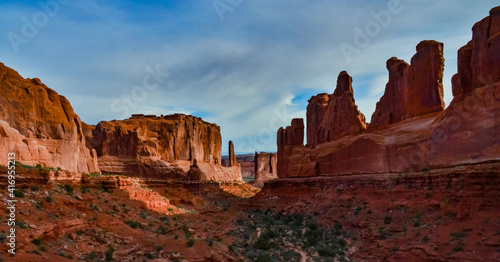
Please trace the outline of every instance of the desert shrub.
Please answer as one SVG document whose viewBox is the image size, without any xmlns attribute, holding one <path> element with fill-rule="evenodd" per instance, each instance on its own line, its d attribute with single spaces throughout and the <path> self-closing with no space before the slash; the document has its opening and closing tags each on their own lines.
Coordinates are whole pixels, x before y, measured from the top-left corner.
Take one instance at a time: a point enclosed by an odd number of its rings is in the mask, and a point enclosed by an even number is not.
<svg viewBox="0 0 500 262">
<path fill-rule="evenodd" d="M 23 198 L 25 195 L 23 191 L 21 190 L 19 190 L 15 189 L 13 193 L 15 197 Z"/>
<path fill-rule="evenodd" d="M 130 226 L 130 227 L 134 229 L 138 227 L 139 227 L 140 223 L 135 221 L 128 220 L 124 223 L 126 224 Z"/>
<path fill-rule="evenodd" d="M 392 220 L 392 217 L 388 215 L 387 214 L 384 218 L 384 224 L 390 224 Z"/>
<path fill-rule="evenodd" d="M 191 239 L 193 238 L 189 239 L 187 242 L 187 246 L 189 247 L 192 247 L 195 243 L 195 239 Z"/>
<path fill-rule="evenodd" d="M 450 235 L 453 239 L 458 239 L 462 238 L 466 236 L 466 233 L 463 231 L 459 231 L 457 232 L 451 232 Z"/>
<path fill-rule="evenodd" d="M 459 245 L 455 246 L 452 250 L 452 252 L 463 252 L 464 250 L 464 249 L 462 245 Z"/>
<path fill-rule="evenodd" d="M 50 195 L 47 196 L 43 199 L 48 203 L 52 203 L 53 201 L 53 197 Z"/>
<path fill-rule="evenodd" d="M 4 233 L 0 234 L 0 243 L 5 243 L 5 242 L 7 238 L 6 234 L 2 234 Z"/>
<path fill-rule="evenodd" d="M 39 239 L 34 239 L 30 242 L 37 246 L 39 246 L 41 244 L 41 240 Z"/>
<path fill-rule="evenodd" d="M 15 225 L 23 229 L 27 229 L 27 227 L 25 223 L 23 221 L 19 220 L 15 220 Z"/>
<path fill-rule="evenodd" d="M 301 257 L 300 253 L 293 251 L 287 251 L 283 253 L 282 256 L 285 261 L 290 261 L 294 259 L 300 259 Z"/>
<path fill-rule="evenodd" d="M 31 190 L 37 192 L 39 191 L 39 187 L 37 186 L 33 186 L 32 185 Z"/>
<path fill-rule="evenodd" d="M 271 255 L 267 253 L 262 253 L 264 254 L 260 254 L 257 259 L 256 261 L 259 262 L 270 262 L 271 260 Z"/>
<path fill-rule="evenodd" d="M 110 245 L 108 249 L 105 253 L 105 261 L 113 261 L 113 254 L 115 251 L 115 250 L 114 246 Z"/>
<path fill-rule="evenodd" d="M 162 225 L 160 225 L 157 232 L 160 234 L 165 235 L 167 234 L 167 229 Z"/>
</svg>

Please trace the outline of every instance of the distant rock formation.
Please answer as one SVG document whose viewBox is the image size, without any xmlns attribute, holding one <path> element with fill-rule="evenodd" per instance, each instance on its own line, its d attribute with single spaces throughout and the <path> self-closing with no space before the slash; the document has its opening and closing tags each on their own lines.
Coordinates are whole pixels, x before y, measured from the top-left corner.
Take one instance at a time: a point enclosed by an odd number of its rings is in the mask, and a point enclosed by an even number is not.
<svg viewBox="0 0 500 262">
<path fill-rule="evenodd" d="M 232 141 L 229 141 L 229 166 L 236 166 L 238 165 L 236 157 L 234 150 L 234 145 Z"/>
<path fill-rule="evenodd" d="M 320 94 L 311 98 L 307 108 L 307 145 L 314 146 L 319 143 L 330 141 L 348 134 L 358 133 L 366 130 L 365 116 L 358 110 L 354 100 L 352 85 L 352 78 L 344 71 L 339 74 L 335 91 L 332 95 Z"/>
<path fill-rule="evenodd" d="M 199 118 L 192 116 L 179 114 L 158 117 L 151 115 L 134 115 L 130 118 L 125 120 L 103 121 L 94 127 L 87 127 L 94 130 L 84 132 L 88 137 L 88 145 L 97 151 L 99 166 L 103 172 L 116 173 L 134 176 L 162 178 L 187 178 L 187 172 L 192 168 L 202 170 L 195 175 L 203 180 L 213 180 L 238 181 L 242 180 L 241 173 L 238 165 L 231 167 L 224 167 L 220 165 L 221 155 L 221 136 L 219 126 L 206 122 Z"/>
<path fill-rule="evenodd" d="M 278 177 L 282 178 L 343 175 L 352 174 L 375 174 L 400 173 L 491 162 L 499 163 L 500 157 L 500 53 L 500 6 L 490 11 L 490 15 L 473 26 L 473 40 L 458 51 L 458 72 L 453 78 L 453 101 L 444 111 L 442 98 L 443 44 L 433 41 L 424 41 L 417 45 L 417 53 L 412 59 L 411 66 L 396 58 L 388 59 L 389 79 L 385 93 L 378 104 L 367 131 L 359 133 L 340 132 L 336 133 L 331 131 L 349 121 L 330 113 L 332 96 L 321 94 L 310 99 L 308 107 L 308 146 L 302 145 L 300 137 L 303 133 L 302 119 L 293 119 L 290 127 L 279 129 L 277 138 L 278 152 Z M 338 99 L 337 104 L 351 105 L 344 115 L 352 113 L 351 97 L 348 95 Z M 330 128 L 329 136 L 324 136 L 323 127 Z"/>
<path fill-rule="evenodd" d="M 85 145 L 86 143 L 82 128 L 83 123 L 75 112 L 67 99 L 45 85 L 38 79 L 25 79 L 14 70 L 0 63 L 0 159 L 1 163 L 7 163 L 7 153 L 12 152 L 16 153 L 16 160 L 28 165 L 35 165 L 40 164 L 44 167 L 57 167 L 74 172 L 92 173 L 99 172 L 95 154 L 91 154 Z"/>
<path fill-rule="evenodd" d="M 285 129 L 281 128 L 278 131 L 278 139 L 277 141 L 278 147 L 281 146 L 298 145 L 302 145 L 304 140 L 304 126 L 303 119 L 295 118 L 297 119 L 292 119 L 291 126 L 286 127 Z"/>
<path fill-rule="evenodd" d="M 255 152 L 255 157 L 254 159 L 255 163 L 254 168 L 255 166 L 255 182 L 261 184 L 268 181 L 278 178 L 277 175 L 277 153 Z"/>
<path fill-rule="evenodd" d="M 404 61 L 392 56 L 387 62 L 387 68 L 389 71 L 389 81 L 386 86 L 385 93 L 377 104 L 376 109 L 371 118 L 370 128 L 399 122 L 406 119 L 434 112 L 438 112 L 444 109 L 442 80 L 444 67 L 443 48 L 443 44 L 435 41 L 422 41 L 416 47 L 417 53 L 411 58 L 411 66 Z"/>
</svg>

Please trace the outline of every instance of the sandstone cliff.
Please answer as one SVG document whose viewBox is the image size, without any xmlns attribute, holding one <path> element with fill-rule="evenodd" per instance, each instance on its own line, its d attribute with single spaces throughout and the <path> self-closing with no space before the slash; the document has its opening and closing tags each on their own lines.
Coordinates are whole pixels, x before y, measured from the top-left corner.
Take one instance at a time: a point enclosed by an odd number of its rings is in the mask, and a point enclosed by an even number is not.
<svg viewBox="0 0 500 262">
<path fill-rule="evenodd" d="M 337 86 L 335 92 L 329 96 L 325 94 L 320 94 L 310 99 L 307 109 L 307 144 L 313 146 L 319 143 L 333 140 L 345 135 L 362 132 L 366 129 L 365 117 L 358 109 L 354 101 L 352 85 L 352 78 L 344 71 L 338 75 Z"/>
<path fill-rule="evenodd" d="M 378 104 L 368 131 L 340 136 L 333 140 L 321 143 L 321 132 L 316 134 L 318 119 L 327 118 L 325 104 L 330 102 L 323 93 L 312 98 L 308 107 L 308 142 L 309 146 L 302 145 L 296 137 L 303 133 L 298 124 L 303 120 L 293 119 L 291 127 L 278 129 L 278 174 L 279 178 L 288 177 L 332 176 L 343 174 L 358 174 L 395 173 L 442 168 L 452 166 L 474 164 L 500 160 L 500 137 L 497 132 L 500 128 L 500 40 L 500 6 L 491 10 L 490 16 L 473 26 L 473 40 L 458 51 L 458 72 L 453 78 L 453 88 L 454 98 L 450 106 L 443 111 L 442 92 L 442 44 L 434 41 L 423 41 L 417 47 L 417 53 L 412 59 L 411 65 L 392 57 L 387 63 L 390 75 L 385 94 Z M 338 121 L 343 121 L 330 116 L 331 126 L 336 126 Z"/>
<path fill-rule="evenodd" d="M 94 129 L 85 132 L 88 137 L 88 145 L 97 151 L 99 166 L 103 172 L 116 173 L 134 176 L 161 178 L 187 178 L 188 171 L 194 174 L 197 179 L 206 180 L 242 180 L 239 166 L 229 167 L 224 167 L 220 164 L 221 156 L 221 142 L 220 127 L 193 116 L 178 114 L 165 116 L 135 115 L 126 120 L 102 121 L 96 127 L 89 126 L 85 129 Z"/>
<path fill-rule="evenodd" d="M 255 152 L 254 165 L 255 171 L 255 182 L 259 184 L 263 184 L 263 183 L 277 178 L 277 153 L 271 153 L 261 152 L 259 153 Z"/>
<path fill-rule="evenodd" d="M 429 113 L 441 111 L 444 109 L 442 80 L 444 67 L 443 48 L 443 44 L 435 41 L 423 41 L 417 45 L 417 53 L 412 57 L 410 66 L 405 62 L 394 57 L 387 60 L 387 68 L 389 71 L 389 81 L 386 86 L 385 93 L 377 104 L 376 109 L 372 116 L 370 128 L 382 125 L 396 123 L 409 118 Z"/>
<path fill-rule="evenodd" d="M 0 63 L 0 159 L 1 163 L 7 163 L 7 152 L 16 152 L 16 160 L 29 165 L 35 165 L 40 164 L 46 167 L 58 167 L 71 171 L 88 173 L 99 172 L 95 157 L 87 148 L 80 118 L 76 114 L 67 99 L 45 85 L 38 79 L 25 79 L 14 70 Z"/>
</svg>

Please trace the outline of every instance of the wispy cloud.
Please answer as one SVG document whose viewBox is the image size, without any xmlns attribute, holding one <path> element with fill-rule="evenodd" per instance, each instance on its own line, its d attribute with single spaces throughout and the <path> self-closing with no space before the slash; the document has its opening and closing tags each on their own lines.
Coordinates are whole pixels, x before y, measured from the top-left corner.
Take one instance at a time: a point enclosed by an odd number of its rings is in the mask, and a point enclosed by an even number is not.
<svg viewBox="0 0 500 262">
<path fill-rule="evenodd" d="M 76 111 L 84 121 L 91 123 L 118 118 L 120 114 L 111 110 L 111 104 L 125 95 L 131 95 L 135 87 L 142 87 L 147 67 L 158 67 L 169 75 L 158 87 L 145 93 L 146 97 L 130 109 L 130 113 L 166 114 L 176 112 L 197 114 L 221 126 L 224 142 L 234 140 L 237 151 L 246 152 L 257 150 L 274 151 L 276 127 L 288 124 L 292 117 L 305 117 L 308 96 L 321 92 L 333 92 L 339 71 L 346 70 L 352 75 L 356 102 L 368 120 L 384 90 L 387 77 L 386 60 L 394 55 L 409 61 L 419 40 L 434 39 L 445 43 L 445 100 L 451 100 L 450 77 L 456 70 L 456 50 L 470 39 L 472 25 L 486 15 L 497 2 L 488 0 L 476 2 L 461 0 L 425 1 L 400 0 L 401 12 L 391 17 L 391 21 L 348 63 L 340 48 L 341 43 L 352 43 L 355 36 L 355 27 L 363 28 L 374 19 L 373 13 L 388 9 L 388 3 L 396 1 L 314 1 L 286 0 L 266 1 L 262 0 L 244 1 L 221 21 L 211 1 L 155 1 L 146 3 L 135 1 L 86 1 L 69 1 L 29 43 L 21 45 L 18 54 L 14 52 L 6 34 L 21 31 L 23 17 L 31 17 L 42 8 L 30 2 L 4 1 L 0 5 L 0 49 L 1 61 L 17 70 L 25 77 L 39 77 L 45 83 L 70 99 Z"/>
</svg>

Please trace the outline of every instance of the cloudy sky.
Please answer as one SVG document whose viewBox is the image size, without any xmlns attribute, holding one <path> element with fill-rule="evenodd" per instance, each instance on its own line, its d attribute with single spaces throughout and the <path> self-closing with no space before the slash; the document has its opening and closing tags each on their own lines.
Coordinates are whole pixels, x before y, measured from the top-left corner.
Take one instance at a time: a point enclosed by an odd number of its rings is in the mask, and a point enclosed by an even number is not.
<svg viewBox="0 0 500 262">
<path fill-rule="evenodd" d="M 388 78 L 385 61 L 394 55 L 409 62 L 419 41 L 433 39 L 445 44 L 445 100 L 447 104 L 452 100 L 450 78 L 456 71 L 456 51 L 471 39 L 471 26 L 488 14 L 488 10 L 498 4 L 497 0 L 472 1 L 468 0 L 383 0 L 379 1 L 275 0 L 136 1 L 86 0 L 42 0 L 38 1 L 1 1 L 0 6 L 0 61 L 28 78 L 38 77 L 47 85 L 68 98 L 84 122 L 95 124 L 102 120 L 123 119 L 134 113 L 157 114 L 183 113 L 196 115 L 221 126 L 225 154 L 228 140 L 234 140 L 237 152 L 276 151 L 276 129 L 288 125 L 293 117 L 304 117 L 308 99 L 313 95 L 324 92 L 333 93 L 339 71 L 346 70 L 353 78 L 354 95 L 358 106 L 369 121 L 377 102 L 382 95 Z"/>
</svg>

